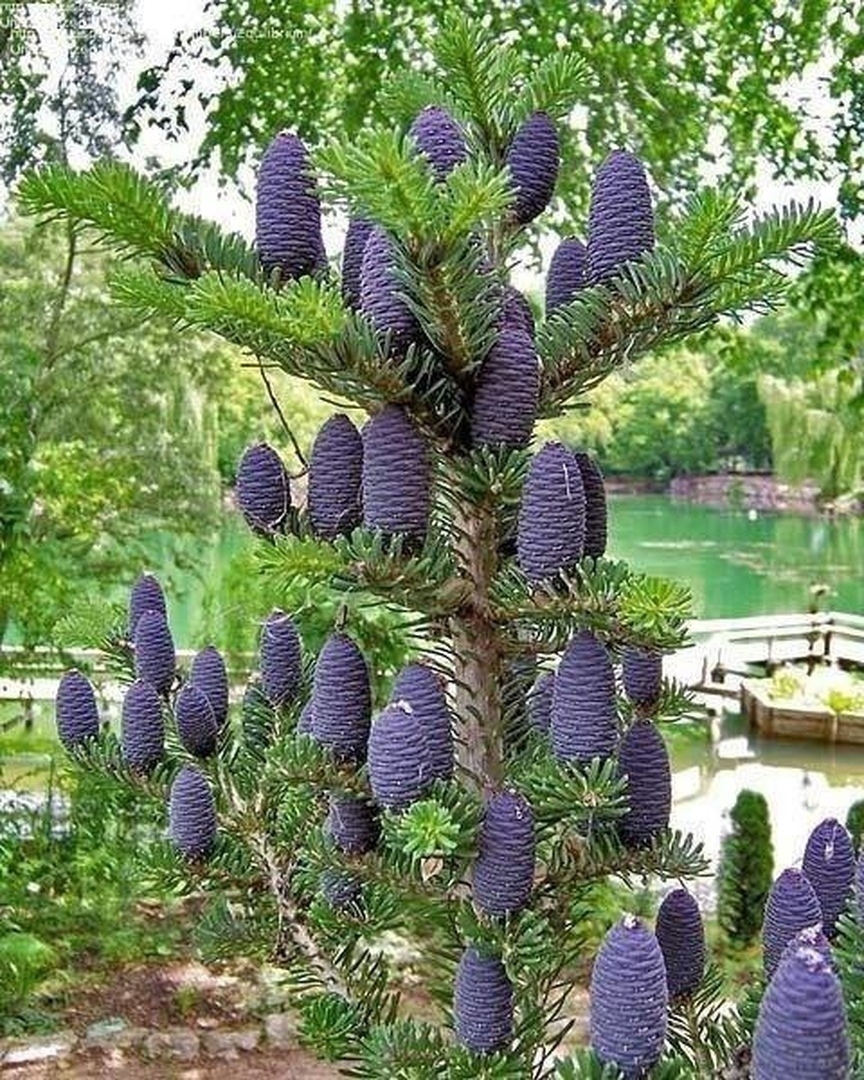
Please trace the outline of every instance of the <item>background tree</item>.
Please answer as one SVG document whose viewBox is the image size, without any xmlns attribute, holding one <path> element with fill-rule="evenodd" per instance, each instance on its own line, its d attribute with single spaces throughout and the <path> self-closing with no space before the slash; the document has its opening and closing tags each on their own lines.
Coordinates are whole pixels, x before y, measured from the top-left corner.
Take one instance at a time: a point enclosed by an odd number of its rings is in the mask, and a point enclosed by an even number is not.
<svg viewBox="0 0 864 1080">
<path fill-rule="evenodd" d="M 760 793 L 744 790 L 739 793 L 730 815 L 732 828 L 724 839 L 718 869 L 718 920 L 728 939 L 739 947 L 751 944 L 761 931 L 765 904 L 772 884 L 774 865 L 770 819 L 766 800 Z"/>
</svg>

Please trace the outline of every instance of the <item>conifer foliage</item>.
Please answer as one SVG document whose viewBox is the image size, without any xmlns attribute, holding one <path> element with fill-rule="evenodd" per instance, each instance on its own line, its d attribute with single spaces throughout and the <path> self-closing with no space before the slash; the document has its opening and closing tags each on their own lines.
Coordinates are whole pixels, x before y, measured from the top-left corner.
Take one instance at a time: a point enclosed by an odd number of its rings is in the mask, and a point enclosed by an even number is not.
<svg viewBox="0 0 864 1080">
<path fill-rule="evenodd" d="M 186 673 L 176 661 L 162 590 L 148 577 L 133 589 L 130 619 L 109 645 L 116 661 L 138 676 L 126 695 L 121 739 L 99 732 L 89 689 L 70 675 L 57 720 L 72 755 L 165 802 L 168 837 L 149 857 L 176 885 L 212 895 L 201 934 L 217 950 L 268 946 L 294 979 L 304 1038 L 323 1055 L 348 1060 L 357 1077 L 522 1077 L 680 1075 L 681 1061 L 721 1061 L 739 1051 L 744 1029 L 705 1022 L 719 991 L 704 977 L 702 925 L 689 893 L 670 901 L 657 932 L 628 915 L 613 928 L 593 966 L 590 1051 L 562 1063 L 560 1019 L 582 950 L 578 912 L 589 909 L 593 887 L 609 874 L 678 882 L 708 869 L 698 844 L 670 829 L 669 764 L 660 729 L 688 708 L 687 695 L 662 678 L 662 655 L 685 642 L 686 591 L 606 558 L 606 509 L 602 475 L 581 449 L 537 440 L 534 424 L 557 413 L 619 365 L 736 312 L 778 300 L 783 263 L 834 237 L 832 216 L 799 206 L 744 225 L 735 200 L 723 193 L 692 200 L 665 235 L 656 236 L 648 173 L 633 154 L 615 148 L 598 170 L 590 217 L 550 269 L 546 321 L 538 323 L 506 278 L 529 226 L 554 200 L 561 137 L 586 72 L 563 54 L 536 68 L 465 19 L 451 18 L 440 32 L 436 76 L 395 81 L 390 91 L 411 130 L 367 130 L 311 155 L 289 130 L 276 135 L 260 166 L 255 249 L 169 207 L 160 191 L 121 166 L 99 166 L 85 174 L 45 169 L 21 185 L 25 210 L 71 219 L 140 264 L 117 273 L 116 298 L 136 311 L 211 330 L 356 409 L 325 424 L 311 455 L 307 502 L 295 497 L 278 449 L 259 444 L 245 452 L 238 473 L 238 507 L 260 540 L 261 566 L 273 578 L 273 611 L 261 627 L 259 657 L 239 715 L 225 714 L 224 663 L 213 648 Z M 302 620 L 280 609 L 279 581 L 299 571 L 403 609 L 418 638 L 418 657 L 392 683 L 389 701 L 372 698 L 379 658 L 363 655 L 352 632 L 350 603 L 316 659 L 304 646 Z M 419 938 L 423 979 L 441 1008 L 440 1022 L 403 1019 L 381 936 L 396 930 Z M 340 277 L 326 268 L 320 225 L 325 201 L 340 202 L 351 220 Z M 805 955 L 788 962 L 771 1008 L 799 978 L 822 988 L 831 1025 L 843 1027 L 828 973 Z M 800 927 L 787 919 L 771 944 L 772 957 Z M 834 903 L 840 892 L 821 882 L 818 893 Z M 696 1019 L 678 1023 L 681 999 Z"/>
</svg>

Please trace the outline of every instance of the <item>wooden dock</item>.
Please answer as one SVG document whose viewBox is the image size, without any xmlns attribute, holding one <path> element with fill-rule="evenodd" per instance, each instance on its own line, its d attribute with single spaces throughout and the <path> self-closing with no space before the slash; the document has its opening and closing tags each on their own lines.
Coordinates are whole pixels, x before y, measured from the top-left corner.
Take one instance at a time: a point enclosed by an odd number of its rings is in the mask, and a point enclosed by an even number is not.
<svg viewBox="0 0 864 1080">
<path fill-rule="evenodd" d="M 740 687 L 741 712 L 748 718 L 750 727 L 767 737 L 804 739 L 833 743 L 864 744 L 864 711 L 834 712 L 818 699 L 789 700 L 772 698 L 769 693 L 770 684 L 763 680 L 745 680 Z"/>
</svg>

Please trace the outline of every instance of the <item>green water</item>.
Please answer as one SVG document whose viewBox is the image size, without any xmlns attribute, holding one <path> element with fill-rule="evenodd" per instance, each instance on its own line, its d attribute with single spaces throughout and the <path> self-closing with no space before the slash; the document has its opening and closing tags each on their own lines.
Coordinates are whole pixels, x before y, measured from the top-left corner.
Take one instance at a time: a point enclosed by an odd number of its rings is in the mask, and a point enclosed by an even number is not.
<svg viewBox="0 0 864 1080">
<path fill-rule="evenodd" d="M 691 587 L 696 618 L 721 618 L 807 610 L 810 586 L 817 583 L 829 587 L 821 608 L 864 614 L 864 522 L 857 518 L 824 519 L 785 515 L 760 515 L 751 521 L 745 512 L 719 511 L 669 500 L 663 496 L 624 496 L 611 499 L 609 555 L 627 560 L 634 569 L 679 580 Z"/>
</svg>

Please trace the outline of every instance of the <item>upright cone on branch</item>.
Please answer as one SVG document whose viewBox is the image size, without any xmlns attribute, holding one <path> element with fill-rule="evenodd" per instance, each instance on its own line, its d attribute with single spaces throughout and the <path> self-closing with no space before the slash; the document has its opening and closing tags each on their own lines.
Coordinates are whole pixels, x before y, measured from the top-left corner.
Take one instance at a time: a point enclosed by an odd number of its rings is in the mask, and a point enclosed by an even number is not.
<svg viewBox="0 0 864 1080">
<path fill-rule="evenodd" d="M 74 669 L 63 674 L 58 687 L 55 706 L 55 715 L 58 737 L 67 750 L 83 745 L 98 736 L 100 725 L 99 715 L 94 690 L 88 679 L 78 671 Z"/>
<path fill-rule="evenodd" d="M 535 865 L 535 851 L 534 818 L 530 805 L 521 795 L 511 791 L 502 791 L 492 795 L 487 802 L 478 842 L 478 854 L 472 868 L 472 893 L 475 904 L 488 916 L 502 916 L 520 911 L 527 905 L 532 890 Z"/>
<path fill-rule="evenodd" d="M 212 755 L 216 752 L 218 732 L 217 722 L 208 698 L 194 683 L 187 683 L 178 694 L 175 706 L 175 715 L 178 733 L 185 748 L 194 756 L 204 758 Z"/>
<path fill-rule="evenodd" d="M 150 610 L 155 611 L 167 616 L 167 608 L 165 596 L 158 579 L 150 573 L 143 573 L 138 578 L 130 591 L 128 629 L 129 638 L 133 640 L 138 621 L 143 613 Z"/>
<path fill-rule="evenodd" d="M 288 474 L 278 453 L 266 443 L 259 443 L 247 448 L 242 455 L 237 471 L 236 498 L 237 504 L 246 522 L 252 530 L 266 537 L 284 531 L 291 506 L 291 496 Z"/>
<path fill-rule="evenodd" d="M 136 674 L 138 678 L 148 680 L 159 693 L 166 694 L 171 687 L 175 674 L 176 659 L 173 640 L 167 618 L 159 611 L 148 610 L 143 613 L 137 622 L 134 639 L 134 653 Z"/>
<path fill-rule="evenodd" d="M 456 1037 L 460 1044 L 479 1054 L 492 1053 L 506 1048 L 512 1040 L 514 1022 L 513 989 L 500 958 L 493 956 L 486 956 L 472 946 L 463 951 L 456 973 L 453 1008 Z"/>
<path fill-rule="evenodd" d="M 585 452 L 577 451 L 574 455 L 580 472 L 585 498 L 585 524 L 584 557 L 600 558 L 605 554 L 607 543 L 607 503 L 604 479 L 601 471 L 594 458 Z"/>
<path fill-rule="evenodd" d="M 215 646 L 209 645 L 196 654 L 192 662 L 189 681 L 204 694 L 208 701 L 219 730 L 224 726 L 228 718 L 229 696 L 228 676 L 224 658 Z"/>
<path fill-rule="evenodd" d="M 545 285 L 545 314 L 547 319 L 559 308 L 571 302 L 586 285 L 587 252 L 583 242 L 574 237 L 567 237 L 558 245 L 550 263 Z"/>
<path fill-rule="evenodd" d="M 766 977 L 771 978 L 787 945 L 802 930 L 821 923 L 822 913 L 818 898 L 805 874 L 796 868 L 789 868 L 782 872 L 772 886 L 766 906 L 763 929 L 763 961 Z"/>
<path fill-rule="evenodd" d="M 619 149 L 612 152 L 600 166 L 593 184 L 590 204 L 587 252 L 587 276 L 590 284 L 601 284 L 618 274 L 627 262 L 637 258 L 654 247 L 654 220 L 651 196 L 644 167 L 637 157 L 626 150 Z"/>
<path fill-rule="evenodd" d="M 259 167 L 256 202 L 256 243 L 262 267 L 268 274 L 276 271 L 284 281 L 312 274 L 320 264 L 322 250 L 320 201 L 305 146 L 299 138 L 291 132 L 283 131 L 272 140 L 265 152 Z"/>
<path fill-rule="evenodd" d="M 315 669 L 313 719 L 312 733 L 318 742 L 332 752 L 338 760 L 361 765 L 366 759 L 371 717 L 371 695 L 368 666 L 356 643 L 347 634 L 335 633 L 329 638 L 319 654 Z"/>
<path fill-rule="evenodd" d="M 560 145 L 557 130 L 554 123 L 545 112 L 535 112 L 524 121 L 515 134 L 506 154 L 506 164 L 509 170 L 515 195 L 513 211 L 517 222 L 524 225 L 535 219 L 548 205 L 554 193 L 560 162 Z"/>
<path fill-rule="evenodd" d="M 416 717 L 425 735 L 426 750 L 431 778 L 447 781 L 452 778 L 454 767 L 453 719 L 447 702 L 442 680 L 431 668 L 422 663 L 412 663 L 403 668 L 395 680 L 390 702 L 407 701 Z"/>
<path fill-rule="evenodd" d="M 663 955 L 666 968 L 668 992 L 671 999 L 693 994 L 700 985 L 704 973 L 706 952 L 705 933 L 698 905 L 694 897 L 687 889 L 679 888 L 667 894 L 659 908 L 655 928 L 655 933 Z"/>
<path fill-rule="evenodd" d="M 544 672 L 536 681 L 529 697 L 529 713 L 531 725 L 537 731 L 546 734 L 550 731 L 555 681 L 555 672 Z"/>
<path fill-rule="evenodd" d="M 524 486 L 519 510 L 517 533 L 517 557 L 521 568 L 531 584 L 554 578 L 559 572 L 573 567 L 583 555 L 585 536 L 585 495 L 580 471 L 574 455 L 561 443 L 551 442 L 545 444 L 532 460 Z"/>
<path fill-rule="evenodd" d="M 190 861 L 204 860 L 211 854 L 216 844 L 217 832 L 217 817 L 214 796 L 207 780 L 199 770 L 190 766 L 184 766 L 176 776 L 171 787 L 169 805 L 169 828 L 171 840 L 180 853 Z"/>
<path fill-rule="evenodd" d="M 656 726 L 649 720 L 637 720 L 621 739 L 618 751 L 618 774 L 627 777 L 628 812 L 619 820 L 618 831 L 627 846 L 638 847 L 646 845 L 669 825 L 672 798 L 671 787 L 671 771 L 668 750 Z"/>
<path fill-rule="evenodd" d="M 662 655 L 655 650 L 641 649 L 628 645 L 623 651 L 622 662 L 622 673 L 625 691 L 630 701 L 636 706 L 649 710 L 653 708 L 660 696 L 662 688 Z"/>
<path fill-rule="evenodd" d="M 154 686 L 144 679 L 138 679 L 127 690 L 123 701 L 121 715 L 121 750 L 124 761 L 135 772 L 149 775 L 164 755 L 164 724 L 162 702 Z"/>
<path fill-rule="evenodd" d="M 363 462 L 362 485 L 363 521 L 366 528 L 382 530 L 387 535 L 404 535 L 420 541 L 425 537 L 428 523 L 430 495 L 430 468 L 427 448 L 423 437 L 416 429 L 405 411 L 400 406 L 388 405 L 368 422 L 363 431 Z"/>
<path fill-rule="evenodd" d="M 803 871 L 813 888 L 821 907 L 824 930 L 829 939 L 833 937 L 838 919 L 845 909 L 852 890 L 855 867 L 855 855 L 850 834 L 836 819 L 829 818 L 824 820 L 815 827 L 808 838 L 802 865 Z"/>
<path fill-rule="evenodd" d="M 408 133 L 418 149 L 429 162 L 437 180 L 443 181 L 452 169 L 467 159 L 467 148 L 463 131 L 460 126 L 443 106 L 429 105 L 422 110 L 413 121 Z"/>
<path fill-rule="evenodd" d="M 320 538 L 330 540 L 339 535 L 350 533 L 361 521 L 361 496 L 363 445 L 360 434 L 350 419 L 345 414 L 336 414 L 325 422 L 314 441 L 309 463 L 307 507 L 314 534 Z"/>
<path fill-rule="evenodd" d="M 301 675 L 301 642 L 294 621 L 284 612 L 276 608 L 267 618 L 262 627 L 259 649 L 262 688 L 269 702 L 276 707 L 291 704 L 299 687 Z"/>
<path fill-rule="evenodd" d="M 586 764 L 596 757 L 607 758 L 613 753 L 617 740 L 615 685 L 612 663 L 605 645 L 589 631 L 582 631 L 572 639 L 564 653 L 556 674 L 551 717 L 551 736 L 553 752 L 560 761 Z"/>
<path fill-rule="evenodd" d="M 369 779 L 375 801 L 383 808 L 396 812 L 404 810 L 424 796 L 433 779 L 425 732 L 418 717 L 407 701 L 396 701 L 385 708 L 374 720 L 369 737 L 368 758 Z"/>
<path fill-rule="evenodd" d="M 416 318 L 403 296 L 404 288 L 397 275 L 396 251 L 393 240 L 383 228 L 375 226 L 371 231 L 365 245 L 361 269 L 359 309 L 380 336 L 389 335 L 390 351 L 396 357 L 403 357 L 410 346 L 420 339 L 420 328 Z"/>
<path fill-rule="evenodd" d="M 341 292 L 346 305 L 353 310 L 359 308 L 360 298 L 362 264 L 366 243 L 374 226 L 372 220 L 362 217 L 352 217 L 349 222 L 343 249 L 341 269 L 342 273 Z"/>
<path fill-rule="evenodd" d="M 380 825 L 376 808 L 366 800 L 347 795 L 330 794 L 329 809 L 326 821 L 326 831 L 340 850 L 347 854 L 355 855 L 367 853 L 376 846 L 380 830 Z"/>
<path fill-rule="evenodd" d="M 474 446 L 505 446 L 519 449 L 528 445 L 534 425 L 538 403 L 540 384 L 540 366 L 532 339 L 519 326 L 504 323 L 478 374 L 470 417 L 471 440 Z"/>
</svg>

